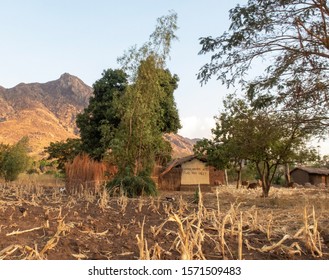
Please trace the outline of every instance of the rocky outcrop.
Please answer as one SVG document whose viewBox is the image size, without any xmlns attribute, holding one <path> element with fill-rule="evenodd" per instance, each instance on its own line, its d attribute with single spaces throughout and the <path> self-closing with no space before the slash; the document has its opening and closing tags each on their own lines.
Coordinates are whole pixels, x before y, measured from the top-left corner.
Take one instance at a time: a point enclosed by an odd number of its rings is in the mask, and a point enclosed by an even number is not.
<svg viewBox="0 0 329 280">
<path fill-rule="evenodd" d="M 38 154 L 52 141 L 58 141 L 67 139 L 69 137 L 77 137 L 78 131 L 75 121 L 77 114 L 83 110 L 88 104 L 89 98 L 92 94 L 92 88 L 85 84 L 78 78 L 69 74 L 65 73 L 59 79 L 45 83 L 33 83 L 27 84 L 21 83 L 11 89 L 0 88 L 0 142 L 9 143 L 14 143 L 24 136 L 28 136 L 34 153 Z"/>
<path fill-rule="evenodd" d="M 177 134 L 169 133 L 171 134 L 165 134 L 164 137 L 169 143 L 170 141 L 173 151 L 173 158 L 179 158 L 194 154 L 193 153 L 193 148 L 195 144 L 199 139 L 191 139 L 181 136 Z"/>
</svg>

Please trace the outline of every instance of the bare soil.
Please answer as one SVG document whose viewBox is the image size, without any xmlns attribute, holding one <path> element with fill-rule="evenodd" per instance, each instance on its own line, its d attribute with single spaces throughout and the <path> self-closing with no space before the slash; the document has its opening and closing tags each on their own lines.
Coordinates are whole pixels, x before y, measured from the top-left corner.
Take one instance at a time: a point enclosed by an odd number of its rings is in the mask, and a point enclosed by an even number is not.
<svg viewBox="0 0 329 280">
<path fill-rule="evenodd" d="M 96 259 L 179 259 L 289 259 L 329 259 L 329 189 L 285 189 L 273 188 L 270 193 L 270 197 L 265 199 L 260 197 L 260 190 L 237 190 L 233 187 L 222 187 L 215 193 L 203 193 L 199 201 L 195 201 L 195 194 L 186 192 L 162 193 L 153 198 L 143 197 L 131 199 L 124 197 L 108 197 L 106 193 L 96 195 L 90 194 L 68 195 L 57 187 L 45 187 L 33 185 L 14 185 L 0 184 L 0 259 L 51 259 L 55 260 Z"/>
</svg>

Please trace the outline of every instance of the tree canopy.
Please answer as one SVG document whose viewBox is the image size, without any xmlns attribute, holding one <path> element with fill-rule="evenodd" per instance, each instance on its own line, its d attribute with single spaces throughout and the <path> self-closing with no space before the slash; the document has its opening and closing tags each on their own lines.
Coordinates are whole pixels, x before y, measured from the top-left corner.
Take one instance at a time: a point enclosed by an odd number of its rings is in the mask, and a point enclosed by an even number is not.
<svg viewBox="0 0 329 280">
<path fill-rule="evenodd" d="M 63 173 L 65 170 L 65 164 L 68 162 L 73 161 L 73 160 L 78 154 L 82 153 L 82 149 L 81 145 L 82 145 L 81 139 L 77 138 L 73 139 L 69 138 L 65 141 L 51 142 L 48 147 L 45 148 L 45 152 L 48 153 L 48 160 L 56 160 L 57 162 L 58 169 L 62 171 Z"/>
<path fill-rule="evenodd" d="M 94 83 L 93 88 L 94 89 L 93 96 L 90 98 L 88 107 L 84 109 L 83 113 L 79 114 L 76 121 L 78 127 L 80 131 L 80 135 L 82 143 L 82 150 L 89 154 L 94 158 L 100 160 L 109 148 L 110 142 L 113 138 L 121 120 L 118 115 L 117 108 L 115 101 L 117 98 L 124 94 L 128 85 L 128 76 L 123 70 L 117 69 L 118 70 L 109 69 L 102 72 L 102 77 Z"/>
<path fill-rule="evenodd" d="M 252 107 L 249 101 L 245 99 L 237 98 L 233 95 L 229 95 L 224 102 L 224 109 L 217 119 L 216 128 L 212 129 L 213 136 L 213 140 L 204 140 L 196 144 L 195 152 L 198 154 L 207 154 L 209 163 L 219 168 L 224 168 L 232 165 L 241 169 L 241 162 L 245 161 L 255 165 L 258 175 L 262 182 L 263 194 L 266 197 L 269 193 L 270 187 L 277 169 L 279 165 L 294 161 L 298 157 L 301 147 L 305 147 L 305 143 L 312 132 L 312 127 L 308 127 L 298 121 L 298 115 L 278 113 L 268 108 L 256 109 Z"/>
<path fill-rule="evenodd" d="M 171 11 L 168 15 L 158 18 L 155 30 L 151 35 L 148 41 L 139 48 L 135 46 L 126 51 L 123 56 L 117 59 L 122 68 L 116 70 L 110 69 L 103 72 L 102 77 L 93 84 L 94 94 L 90 99 L 89 106 L 77 118 L 77 125 L 80 130 L 81 141 L 70 139 L 65 142 L 53 143 L 46 149 L 52 158 L 57 158 L 63 167 L 64 162 L 69 161 L 78 153 L 85 152 L 97 160 L 105 159 L 118 167 L 118 173 L 112 182 L 108 186 L 111 190 L 119 185 L 125 189 L 127 195 L 139 195 L 143 193 L 154 194 L 156 190 L 155 185 L 150 176 L 156 161 L 163 164 L 171 158 L 171 145 L 163 139 L 163 134 L 172 132 L 176 133 L 181 126 L 178 112 L 174 98 L 174 92 L 178 86 L 179 79 L 177 75 L 171 73 L 166 67 L 166 61 L 169 57 L 172 42 L 176 37 L 175 32 L 177 28 L 177 14 Z"/>
<path fill-rule="evenodd" d="M 231 24 L 228 30 L 220 36 L 215 38 L 211 36 L 200 38 L 202 48 L 199 54 L 211 54 L 210 62 L 204 65 L 200 70 L 198 77 L 203 84 L 214 76 L 228 86 L 240 84 L 250 99 L 263 101 L 257 104 L 262 105 L 267 102 L 276 102 L 280 109 L 296 111 L 304 111 L 303 122 L 312 122 L 317 126 L 327 128 L 329 123 L 327 114 L 329 79 L 329 35 L 328 31 L 329 7 L 325 0 L 249 0 L 246 6 L 238 5 L 229 11 Z M 261 73 L 257 72 L 258 67 Z"/>
<path fill-rule="evenodd" d="M 113 153 L 119 165 L 119 171 L 130 174 L 135 176 L 142 173 L 150 175 L 156 159 L 160 157 L 170 157 L 170 153 L 171 149 L 169 143 L 166 143 L 162 136 L 166 132 L 176 132 L 180 127 L 180 123 L 178 113 L 174 99 L 173 92 L 177 88 L 178 80 L 177 75 L 171 75 L 170 71 L 165 67 L 171 46 L 172 40 L 176 38 L 175 34 L 177 17 L 177 14 L 171 13 L 158 19 L 158 23 L 148 42 L 144 44 L 138 49 L 135 47 L 128 50 L 123 56 L 118 59 L 122 66 L 129 74 L 131 80 L 131 84 L 120 102 L 121 108 L 121 122 L 117 137 L 113 142 Z"/>
</svg>

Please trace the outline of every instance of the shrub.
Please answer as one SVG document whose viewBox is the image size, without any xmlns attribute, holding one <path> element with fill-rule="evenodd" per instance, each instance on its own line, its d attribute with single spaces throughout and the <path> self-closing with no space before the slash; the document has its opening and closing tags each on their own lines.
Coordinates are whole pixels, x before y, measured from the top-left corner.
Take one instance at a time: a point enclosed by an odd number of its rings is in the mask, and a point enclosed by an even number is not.
<svg viewBox="0 0 329 280">
<path fill-rule="evenodd" d="M 193 203 L 195 203 L 195 204 L 199 202 L 200 196 L 200 192 L 199 194 L 200 190 L 198 186 L 195 190 L 193 198 Z"/>
<path fill-rule="evenodd" d="M 7 181 L 13 181 L 17 179 L 18 175 L 24 171 L 29 167 L 30 163 L 30 158 L 28 155 L 29 150 L 28 147 L 28 137 L 23 137 L 22 139 L 12 146 L 6 145 L 1 144 L 0 151 L 0 175 Z"/>
<path fill-rule="evenodd" d="M 131 175 L 121 176 L 117 176 L 111 181 L 106 186 L 111 195 L 119 189 L 120 193 L 128 197 L 134 197 L 144 195 L 153 196 L 157 195 L 157 191 L 156 186 L 153 180 L 149 176 L 145 175 L 136 175 L 138 176 Z"/>
</svg>

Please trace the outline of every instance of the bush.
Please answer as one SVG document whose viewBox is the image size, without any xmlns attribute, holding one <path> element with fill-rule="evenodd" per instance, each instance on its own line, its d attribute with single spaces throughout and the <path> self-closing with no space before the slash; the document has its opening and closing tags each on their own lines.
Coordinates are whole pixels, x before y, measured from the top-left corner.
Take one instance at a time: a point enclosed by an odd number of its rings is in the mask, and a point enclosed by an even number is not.
<svg viewBox="0 0 329 280">
<path fill-rule="evenodd" d="M 157 195 L 157 191 L 156 186 L 153 180 L 149 176 L 143 175 L 139 175 L 135 176 L 131 175 L 124 176 L 118 176 L 108 183 L 106 187 L 111 194 L 115 194 L 114 193 L 119 190 L 121 194 L 122 194 L 128 197 L 134 197 L 144 195 L 153 196 Z"/>
<path fill-rule="evenodd" d="M 0 176 L 4 177 L 5 181 L 12 181 L 16 180 L 19 174 L 23 172 L 29 167 L 31 158 L 28 155 L 29 150 L 28 147 L 28 137 L 23 137 L 22 139 L 12 146 L 6 145 L 1 144 L 0 149 Z"/>
</svg>

